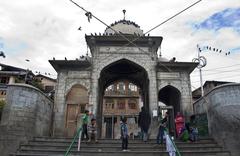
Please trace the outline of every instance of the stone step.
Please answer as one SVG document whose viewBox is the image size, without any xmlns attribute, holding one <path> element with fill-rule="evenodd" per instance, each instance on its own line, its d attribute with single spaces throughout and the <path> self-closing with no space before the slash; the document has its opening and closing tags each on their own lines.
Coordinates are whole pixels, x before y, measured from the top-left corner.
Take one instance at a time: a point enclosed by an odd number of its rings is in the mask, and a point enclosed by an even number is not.
<svg viewBox="0 0 240 156">
<path fill-rule="evenodd" d="M 66 149 L 70 146 L 68 145 L 62 145 L 40 144 L 36 145 L 32 144 L 25 144 L 20 146 L 20 149 L 34 149 L 38 148 L 45 149 Z M 182 144 L 178 146 L 177 146 L 180 150 L 185 149 L 199 150 L 202 149 L 202 150 L 207 149 L 216 149 L 220 150 L 222 149 L 220 146 L 213 144 L 208 145 L 210 144 L 202 145 L 196 144 L 188 145 Z M 108 150 L 112 148 L 113 149 L 119 149 L 121 146 L 121 144 L 117 144 L 109 146 L 107 146 L 104 144 L 91 144 L 85 145 L 87 144 L 81 144 L 81 148 L 86 149 L 99 149 Z M 150 145 L 146 144 L 144 145 L 129 145 L 129 148 L 134 149 L 145 150 L 152 149 L 150 150 L 155 150 L 166 149 L 166 146 L 164 145 L 160 145 L 154 144 L 156 145 Z M 71 147 L 76 148 L 77 148 L 77 144 L 75 144 Z"/>
<path fill-rule="evenodd" d="M 136 156 L 134 155 L 143 156 L 160 156 L 158 155 L 164 156 L 168 156 L 168 153 L 164 151 L 131 151 L 131 150 L 127 152 L 119 151 L 106 151 L 108 152 L 102 151 L 81 151 L 79 152 L 75 150 L 74 150 L 70 152 L 69 156 L 75 156 L 79 155 L 84 156 L 123 156 Z M 21 153 L 14 154 L 17 156 L 24 156 L 22 155 L 29 156 L 35 156 L 40 155 L 45 156 L 43 155 L 54 156 L 63 156 L 65 152 L 65 150 L 36 150 L 32 151 L 21 151 Z M 184 156 L 230 156 L 229 152 L 225 151 L 185 151 L 181 151 L 181 155 Z"/>
<path fill-rule="evenodd" d="M 35 146 L 25 145 L 20 147 L 20 150 L 36 150 L 40 149 L 45 150 L 66 149 L 69 147 L 67 146 L 43 146 L 45 145 L 39 146 Z M 186 150 L 199 151 L 203 150 L 208 151 L 221 151 L 222 149 L 221 147 L 217 146 L 204 147 L 200 146 L 195 146 L 191 147 L 178 147 L 179 150 L 182 151 Z M 121 145 L 117 146 L 113 146 L 115 147 L 110 146 L 108 147 L 104 146 L 94 147 L 95 146 L 90 147 L 84 146 L 86 147 L 81 146 L 82 151 L 83 150 L 96 151 L 100 150 L 103 151 L 117 151 L 121 150 Z M 164 146 L 157 146 L 147 147 L 141 146 L 143 147 L 133 146 L 129 146 L 129 150 L 130 149 L 133 151 L 165 151 L 166 149 L 166 147 Z M 72 147 L 73 150 L 77 150 L 77 145 L 76 145 Z"/>
<path fill-rule="evenodd" d="M 82 142 L 81 147 L 81 152 L 77 151 L 77 140 L 73 145 L 73 147 L 69 156 L 81 155 L 82 156 L 132 156 L 138 155 L 139 156 L 168 156 L 165 145 L 157 145 L 154 139 L 150 140 L 146 143 L 139 139 L 133 140 L 129 140 L 129 147 L 130 151 L 124 153 L 121 149 L 121 140 L 101 139 L 100 138 L 99 143 L 88 143 L 85 141 Z M 22 144 L 18 150 L 17 154 L 11 154 L 13 155 L 24 156 L 22 155 L 31 156 L 42 156 L 46 155 L 51 156 L 61 156 L 65 153 L 71 142 L 73 138 L 57 138 L 39 137 L 35 137 L 34 139 L 29 141 L 28 144 Z M 176 144 L 181 153 L 182 156 L 230 156 L 229 152 L 222 149 L 222 147 L 218 146 L 214 140 L 210 138 L 202 138 L 197 142 L 183 142 L 176 140 Z"/>
<path fill-rule="evenodd" d="M 49 140 L 45 141 L 29 141 L 28 144 L 33 145 L 57 145 L 62 145 L 69 146 L 71 143 L 71 141 L 52 141 Z M 189 146 L 189 147 L 197 145 L 200 146 L 211 146 L 218 145 L 214 142 L 181 142 L 177 141 L 176 144 L 178 146 Z M 99 142 L 97 144 L 93 143 L 86 143 L 85 141 L 80 143 L 83 146 L 87 146 L 93 145 L 97 146 L 101 145 L 110 146 L 119 146 L 121 143 L 121 141 L 115 142 L 102 142 L 100 139 Z M 156 145 L 156 141 L 152 142 L 146 142 L 148 143 L 140 142 L 133 142 L 129 141 L 129 146 L 148 146 L 152 146 Z M 77 144 L 77 140 L 76 142 L 73 144 Z"/>
<path fill-rule="evenodd" d="M 52 142 L 56 141 L 66 142 L 70 142 L 74 139 L 72 138 L 58 138 L 42 137 L 36 137 L 32 140 L 35 141 L 54 141 Z M 114 142 L 120 143 L 121 141 L 121 139 L 99 139 L 100 142 L 107 143 L 116 143 Z M 202 138 L 197 141 L 199 142 L 216 142 L 211 138 Z M 142 140 L 138 139 L 129 139 L 129 142 L 143 142 Z M 152 143 L 151 142 L 155 143 L 156 141 L 156 139 L 150 139 L 146 142 L 150 143 L 148 142 Z M 177 142 L 181 142 L 182 141 L 174 140 Z M 85 142 L 84 140 L 83 142 Z"/>
<path fill-rule="evenodd" d="M 52 139 L 54 140 L 49 139 L 45 140 L 39 139 L 36 139 L 28 141 L 31 142 L 41 142 L 45 143 L 43 142 L 56 143 L 54 142 L 61 143 L 70 143 L 73 141 L 71 140 L 58 140 Z M 121 143 L 121 140 L 119 139 L 117 140 L 99 140 L 98 139 L 99 143 L 110 144 L 117 144 Z M 211 143 L 216 143 L 215 141 L 211 140 L 200 140 L 195 143 L 198 143 L 206 144 Z M 129 140 L 129 143 L 132 144 L 145 144 L 143 141 L 139 140 Z M 178 140 L 174 140 L 174 142 L 178 144 L 179 142 L 179 144 L 184 143 L 188 143 L 192 144 L 192 142 L 188 141 L 190 142 L 183 142 Z M 156 144 L 156 140 L 150 140 L 146 142 L 148 143 L 147 144 Z M 87 142 L 85 139 L 84 141 L 80 141 L 83 143 L 87 143 Z M 76 139 L 75 142 L 76 144 L 78 141 L 78 139 Z"/>
</svg>

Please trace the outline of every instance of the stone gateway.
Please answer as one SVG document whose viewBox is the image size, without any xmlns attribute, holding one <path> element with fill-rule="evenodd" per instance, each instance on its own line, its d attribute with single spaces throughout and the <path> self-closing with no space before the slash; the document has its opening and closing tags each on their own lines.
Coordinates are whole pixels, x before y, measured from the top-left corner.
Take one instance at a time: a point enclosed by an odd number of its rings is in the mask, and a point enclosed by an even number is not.
<svg viewBox="0 0 240 156">
<path fill-rule="evenodd" d="M 117 81 L 126 80 L 140 88 L 141 103 L 151 115 L 154 110 L 158 110 L 159 105 L 163 104 L 171 109 L 173 115 L 180 111 L 187 116 L 191 115 L 193 111 L 190 78 L 190 74 L 198 64 L 187 62 L 176 62 L 173 60 L 170 61 L 158 55 L 158 50 L 163 39 L 161 36 L 146 36 L 137 24 L 133 22 L 125 20 L 121 20 L 112 24 L 107 28 L 103 34 L 85 35 L 86 41 L 92 56 L 85 56 L 75 60 L 48 60 L 58 74 L 55 96 L 54 117 L 53 132 L 55 136 L 72 136 L 76 131 L 79 116 L 87 108 L 96 118 L 100 136 L 103 126 L 103 103 L 104 93 L 107 87 Z M 150 128 L 150 136 L 156 136 L 156 122 L 152 115 L 152 120 Z M 128 85 L 123 87 L 127 89 Z"/>
</svg>

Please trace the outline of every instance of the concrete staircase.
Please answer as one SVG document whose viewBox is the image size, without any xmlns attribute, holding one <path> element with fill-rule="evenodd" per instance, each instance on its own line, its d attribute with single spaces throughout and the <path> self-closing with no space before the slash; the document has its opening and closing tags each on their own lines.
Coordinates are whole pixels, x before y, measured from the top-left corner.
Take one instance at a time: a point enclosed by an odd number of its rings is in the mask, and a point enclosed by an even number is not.
<svg viewBox="0 0 240 156">
<path fill-rule="evenodd" d="M 103 139 L 98 141 L 100 143 L 90 143 L 82 142 L 81 146 L 81 150 L 79 153 L 77 150 L 77 143 L 76 141 L 69 155 L 73 156 L 77 155 L 86 156 L 135 156 L 135 155 L 140 156 L 168 156 L 165 145 L 157 145 L 155 140 L 149 140 L 146 144 L 140 140 L 129 140 L 129 151 L 125 152 L 121 150 L 121 140 L 111 140 Z M 19 156 L 63 156 L 66 150 L 70 144 L 73 138 L 52 138 L 36 137 L 25 144 L 20 145 L 19 150 L 15 153 L 10 155 Z M 200 139 L 198 142 L 192 143 L 191 142 L 185 143 L 178 141 L 176 141 L 177 146 L 179 149 L 182 156 L 230 156 L 230 153 L 222 148 L 223 147 L 218 146 L 214 140 L 210 138 L 206 138 L 204 139 Z"/>
</svg>

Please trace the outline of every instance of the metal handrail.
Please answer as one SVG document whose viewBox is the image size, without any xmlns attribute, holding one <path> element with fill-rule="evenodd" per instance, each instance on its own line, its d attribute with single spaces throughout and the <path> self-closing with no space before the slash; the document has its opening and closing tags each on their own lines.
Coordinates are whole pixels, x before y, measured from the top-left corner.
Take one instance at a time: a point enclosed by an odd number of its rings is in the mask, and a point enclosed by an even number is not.
<svg viewBox="0 0 240 156">
<path fill-rule="evenodd" d="M 176 150 L 178 156 L 182 156 L 181 155 L 178 148 L 177 147 L 174 141 L 175 140 L 171 140 L 173 139 L 169 136 L 169 137 L 173 145 Z M 170 135 L 169 134 L 165 129 L 166 134 L 167 134 Z"/>
<path fill-rule="evenodd" d="M 79 128 L 71 143 L 64 155 L 64 156 L 68 156 L 69 153 L 72 148 L 73 145 L 75 141 L 78 136 L 81 137 L 79 135 L 82 130 L 82 126 L 80 127 Z"/>
</svg>

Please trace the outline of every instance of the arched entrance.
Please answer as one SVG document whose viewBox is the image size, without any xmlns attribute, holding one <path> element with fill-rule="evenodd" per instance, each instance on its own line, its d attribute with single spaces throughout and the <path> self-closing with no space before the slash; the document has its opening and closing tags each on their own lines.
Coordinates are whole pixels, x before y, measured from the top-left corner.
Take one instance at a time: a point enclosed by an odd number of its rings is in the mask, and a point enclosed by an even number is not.
<svg viewBox="0 0 240 156">
<path fill-rule="evenodd" d="M 173 106 L 174 110 L 174 115 L 178 112 L 180 112 L 180 99 L 181 95 L 180 91 L 176 88 L 170 85 L 163 87 L 159 92 L 158 97 L 158 101 L 162 102 L 163 103 L 168 106 Z"/>
<path fill-rule="evenodd" d="M 145 69 L 139 65 L 133 62 L 126 59 L 122 59 L 120 60 L 115 62 L 107 66 L 101 71 L 99 80 L 98 84 L 99 88 L 98 100 L 97 113 L 97 121 L 99 128 L 99 132 L 101 132 L 97 134 L 101 135 L 102 133 L 102 123 L 104 122 L 103 113 L 103 103 L 104 95 L 106 88 L 118 81 L 126 81 L 130 82 L 140 88 L 140 95 L 142 98 L 143 105 L 149 112 L 149 81 L 147 73 Z M 130 85 L 126 86 L 125 84 L 125 90 Z M 129 103 L 133 103 L 133 101 L 129 100 Z"/>
<path fill-rule="evenodd" d="M 72 137 L 76 133 L 77 125 L 77 120 L 80 115 L 85 112 L 85 108 L 88 104 L 88 90 L 84 87 L 82 85 L 76 84 L 78 85 L 75 85 L 71 88 L 66 97 L 66 118 L 65 126 L 66 130 L 66 136 Z"/>
<path fill-rule="evenodd" d="M 175 134 L 175 128 L 174 119 L 177 113 L 181 111 L 180 108 L 180 101 L 181 95 L 180 91 L 176 88 L 170 85 L 167 85 L 160 90 L 158 94 L 159 107 L 162 112 L 168 111 L 170 116 L 169 117 L 169 127 L 168 127 L 170 132 L 172 132 L 172 135 Z M 165 111 L 162 111 L 163 110 Z"/>
<path fill-rule="evenodd" d="M 140 109 L 143 105 L 142 99 L 143 101 L 143 99 L 140 94 L 141 92 L 140 88 L 136 85 L 128 80 L 117 80 L 107 87 L 104 92 L 103 101 L 103 111 L 102 116 L 103 120 L 102 127 L 102 137 L 105 138 L 119 139 L 120 137 L 120 122 L 123 116 L 127 118 L 128 129 L 128 133 L 129 133 L 131 137 L 138 136 L 138 115 L 140 111 Z"/>
</svg>

